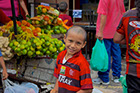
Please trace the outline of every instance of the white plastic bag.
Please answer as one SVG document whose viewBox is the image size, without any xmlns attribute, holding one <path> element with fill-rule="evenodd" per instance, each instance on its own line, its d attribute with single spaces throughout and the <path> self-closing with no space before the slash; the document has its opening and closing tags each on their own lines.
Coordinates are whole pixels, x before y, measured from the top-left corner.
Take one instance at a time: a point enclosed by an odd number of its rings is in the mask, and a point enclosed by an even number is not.
<svg viewBox="0 0 140 93">
<path fill-rule="evenodd" d="M 29 88 L 25 86 L 14 83 L 8 79 L 6 79 L 5 81 L 4 79 L 5 87 L 6 87 L 4 91 L 4 93 L 38 93 L 36 92 L 31 88 Z"/>
</svg>

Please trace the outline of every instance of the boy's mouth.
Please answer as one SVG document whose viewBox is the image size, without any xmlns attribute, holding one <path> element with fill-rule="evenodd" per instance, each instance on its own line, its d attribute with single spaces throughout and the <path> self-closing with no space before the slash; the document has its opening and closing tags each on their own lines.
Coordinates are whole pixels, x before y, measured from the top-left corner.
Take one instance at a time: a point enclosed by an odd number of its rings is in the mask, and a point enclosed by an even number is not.
<svg viewBox="0 0 140 93">
<path fill-rule="evenodd" d="M 74 52 L 75 50 L 69 48 L 70 53 L 71 52 Z"/>
</svg>

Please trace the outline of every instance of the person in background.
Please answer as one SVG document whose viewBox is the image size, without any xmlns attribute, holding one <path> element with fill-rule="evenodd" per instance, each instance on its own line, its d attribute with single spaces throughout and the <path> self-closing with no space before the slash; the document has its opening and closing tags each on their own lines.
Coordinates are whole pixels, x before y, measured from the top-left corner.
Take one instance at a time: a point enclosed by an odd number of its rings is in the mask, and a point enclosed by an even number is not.
<svg viewBox="0 0 140 93">
<path fill-rule="evenodd" d="M 7 23 L 12 20 L 7 16 L 6 16 L 4 12 L 0 9 L 0 16 L 1 14 L 0 19 L 0 24 L 2 25 Z"/>
<path fill-rule="evenodd" d="M 109 80 L 109 74 L 111 66 L 112 68 L 112 79 L 115 83 L 119 83 L 119 80 L 121 72 L 121 52 L 119 44 L 114 43 L 113 41 L 113 37 L 114 35 L 120 20 L 121 20 L 122 17 L 124 12 L 125 12 L 125 9 L 123 0 L 100 0 L 99 3 L 97 11 L 98 15 L 97 21 L 96 32 L 96 36 L 99 40 L 103 40 L 107 51 L 108 53 L 109 63 L 109 67 L 107 71 L 105 72 L 98 72 L 98 78 L 94 79 L 93 78 L 93 83 L 100 84 L 108 85 L 110 83 Z M 111 55 L 112 57 L 112 66 L 111 63 Z"/>
<path fill-rule="evenodd" d="M 56 66 L 54 70 L 54 76 L 57 78 L 56 83 L 54 89 L 52 89 L 50 93 L 92 93 L 92 90 L 93 86 L 90 74 L 89 64 L 82 54 L 81 51 L 81 50 L 86 44 L 86 31 L 82 28 L 78 26 L 72 26 L 67 32 L 65 36 L 64 35 L 64 39 L 66 50 L 63 51 L 58 55 L 56 63 Z"/>
<path fill-rule="evenodd" d="M 140 51 L 139 53 L 140 47 L 140 41 L 139 43 L 140 39 L 140 0 L 135 0 L 136 4 L 136 8 L 134 9 L 132 9 L 126 12 L 123 16 L 118 27 L 113 39 L 115 43 L 124 44 L 126 44 L 127 48 L 126 46 L 126 80 L 128 93 L 140 93 Z"/>
<path fill-rule="evenodd" d="M 0 0 L 0 9 L 2 9 L 5 14 L 12 19 L 12 11 L 11 4 L 11 0 Z M 19 6 L 18 2 L 19 2 L 25 13 L 25 16 L 29 15 L 28 11 L 24 2 L 24 0 L 13 0 L 14 2 L 15 10 L 15 14 L 18 19 L 18 16 Z"/>
<path fill-rule="evenodd" d="M 3 69 L 2 76 L 3 76 L 2 79 L 4 80 L 8 78 L 8 74 L 6 68 L 4 60 L 2 56 L 1 51 L 0 52 L 0 63 Z"/>
<path fill-rule="evenodd" d="M 68 15 L 66 13 L 68 10 L 68 6 L 66 2 L 64 1 L 59 3 L 59 8 L 58 8 L 60 12 L 59 18 L 61 18 L 63 22 L 66 21 L 68 21 L 64 24 L 67 24 L 65 25 L 71 27 L 73 25 L 72 18 Z"/>
<path fill-rule="evenodd" d="M 8 75 L 5 64 L 4 59 L 3 59 L 1 51 L 0 52 L 0 63 L 2 67 L 3 70 L 2 75 L 3 76 L 2 79 L 4 80 L 8 78 Z M 0 24 L 2 25 L 7 23 L 12 20 L 7 16 L 6 16 L 4 12 L 0 9 L 0 16 L 1 14 L 0 19 Z M 0 82 L 0 86 L 2 84 L 1 80 Z M 0 78 L 1 78 L 1 77 L 0 76 Z"/>
</svg>

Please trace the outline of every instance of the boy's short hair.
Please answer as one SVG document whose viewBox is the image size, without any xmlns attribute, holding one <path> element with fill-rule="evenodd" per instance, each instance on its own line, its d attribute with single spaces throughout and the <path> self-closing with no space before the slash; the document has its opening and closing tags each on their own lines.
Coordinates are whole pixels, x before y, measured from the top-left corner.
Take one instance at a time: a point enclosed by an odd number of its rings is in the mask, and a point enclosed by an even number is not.
<svg viewBox="0 0 140 93">
<path fill-rule="evenodd" d="M 73 26 L 67 31 L 66 36 L 67 36 L 70 31 L 74 31 L 79 34 L 82 34 L 84 37 L 85 38 L 84 41 L 85 42 L 87 38 L 87 34 L 84 28 L 80 26 Z"/>
<path fill-rule="evenodd" d="M 67 5 L 68 6 L 66 2 L 62 1 L 64 2 L 60 2 L 59 4 L 59 8 L 61 12 L 63 12 L 67 9 Z"/>
</svg>

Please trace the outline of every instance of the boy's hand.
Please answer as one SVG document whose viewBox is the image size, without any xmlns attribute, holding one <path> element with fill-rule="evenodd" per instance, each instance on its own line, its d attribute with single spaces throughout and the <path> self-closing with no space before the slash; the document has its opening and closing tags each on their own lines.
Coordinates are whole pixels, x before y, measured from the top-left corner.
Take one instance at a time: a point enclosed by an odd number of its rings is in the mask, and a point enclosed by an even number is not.
<svg viewBox="0 0 140 93">
<path fill-rule="evenodd" d="M 52 89 L 50 93 L 57 93 L 59 92 L 54 89 Z"/>
<path fill-rule="evenodd" d="M 3 70 L 2 75 L 3 75 L 2 79 L 4 80 L 8 78 L 8 74 L 6 70 Z"/>
</svg>

